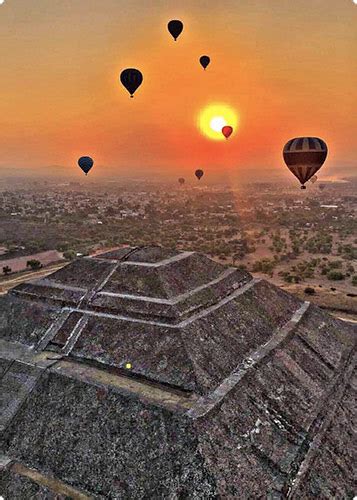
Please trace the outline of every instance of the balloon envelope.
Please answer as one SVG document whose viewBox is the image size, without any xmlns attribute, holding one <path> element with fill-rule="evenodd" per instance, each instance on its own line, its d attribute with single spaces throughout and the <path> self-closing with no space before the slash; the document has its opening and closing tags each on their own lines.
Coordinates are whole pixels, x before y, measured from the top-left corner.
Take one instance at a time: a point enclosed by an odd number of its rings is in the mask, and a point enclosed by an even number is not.
<svg viewBox="0 0 357 500">
<path fill-rule="evenodd" d="M 199 169 L 198 168 L 195 172 L 195 176 L 199 179 L 197 180 L 200 180 L 204 174 L 203 170 Z"/>
<path fill-rule="evenodd" d="M 210 57 L 205 55 L 200 57 L 200 63 L 201 65 L 204 69 L 205 70 L 210 63 Z"/>
<path fill-rule="evenodd" d="M 304 184 L 315 175 L 317 171 L 321 168 L 326 159 L 328 152 L 327 144 L 321 139 L 313 137 L 301 137 L 292 139 L 285 145 L 283 152 L 284 159 L 290 171 L 297 177 L 301 184 L 301 189 L 306 189 Z"/>
<path fill-rule="evenodd" d="M 142 83 L 143 79 L 143 75 L 142 74 L 139 70 L 132 68 L 128 68 L 124 70 L 123 70 L 120 76 L 120 80 L 122 84 L 127 90 L 130 94 L 131 98 L 133 95 L 138 88 Z"/>
<path fill-rule="evenodd" d="M 183 185 L 185 183 L 185 179 L 183 178 L 179 178 L 178 181 L 180 184 L 181 185 Z"/>
<path fill-rule="evenodd" d="M 79 166 L 86 175 L 87 175 L 89 171 L 90 171 L 94 164 L 93 159 L 87 156 L 83 156 L 78 160 L 78 164 Z"/>
<path fill-rule="evenodd" d="M 222 129 L 222 133 L 225 137 L 227 139 L 229 138 L 233 131 L 233 128 L 230 126 L 224 126 Z"/>
<path fill-rule="evenodd" d="M 177 40 L 178 36 L 182 33 L 183 29 L 183 23 L 179 20 L 171 20 L 168 24 L 168 29 L 170 33 L 173 37 L 175 41 Z"/>
</svg>

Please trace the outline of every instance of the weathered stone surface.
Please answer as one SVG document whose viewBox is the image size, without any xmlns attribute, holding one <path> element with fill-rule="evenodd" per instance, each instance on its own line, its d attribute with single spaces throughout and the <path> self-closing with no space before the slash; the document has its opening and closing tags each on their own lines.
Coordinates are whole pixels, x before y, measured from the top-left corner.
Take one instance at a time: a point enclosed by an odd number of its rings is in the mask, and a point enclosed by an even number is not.
<svg viewBox="0 0 357 500">
<path fill-rule="evenodd" d="M 131 363 L 131 372 L 148 378 L 190 390 L 194 390 L 197 384 L 192 362 L 184 346 L 179 329 L 147 324 L 129 322 L 112 318 L 100 318 L 90 315 L 88 322 L 81 335 L 75 344 L 72 352 L 74 356 L 118 367 L 124 368 L 127 362 Z"/>
<path fill-rule="evenodd" d="M 8 431 L 6 441 L 6 454 L 23 463 L 38 470 L 51 471 L 53 475 L 75 487 L 80 487 L 104 498 L 124 498 L 129 496 L 136 498 L 165 498 L 170 494 L 187 491 L 202 498 L 208 498 L 215 493 L 215 480 L 206 468 L 198 447 L 198 440 L 188 419 L 142 403 L 130 397 L 121 396 L 109 389 L 105 395 L 98 393 L 97 388 L 51 373 L 40 382 L 18 415 L 14 424 Z"/>
<path fill-rule="evenodd" d="M 184 293 L 168 298 L 143 296 L 121 293 L 112 292 L 104 290 L 97 293 L 91 302 L 90 307 L 98 311 L 106 311 L 119 314 L 129 314 L 138 318 L 150 318 L 155 320 L 174 324 L 184 320 L 194 313 L 200 311 L 203 307 L 207 308 L 228 296 L 236 290 L 250 281 L 251 277 L 245 273 L 244 274 L 233 269 L 228 269 L 219 274 L 215 280 L 206 283 Z M 154 284 L 155 280 L 149 277 L 148 282 L 149 287 Z M 164 296 L 166 292 L 164 290 L 160 293 Z"/>
<path fill-rule="evenodd" d="M 68 340 L 73 330 L 78 322 L 83 316 L 81 313 L 76 312 L 72 312 L 64 322 L 58 329 L 55 335 L 51 341 L 51 343 L 61 347 L 64 347 Z"/>
<path fill-rule="evenodd" d="M 314 497 L 323 498 L 334 498 L 353 499 L 356 495 L 356 479 L 357 445 L 356 433 L 357 427 L 357 394 L 356 389 L 352 384 L 348 384 L 344 392 L 333 419 L 326 433 L 322 444 L 317 451 L 315 459 L 299 489 L 296 494 L 300 498 L 310 498 Z"/>
<path fill-rule="evenodd" d="M 11 360 L 1 359 L 0 360 L 0 379 L 1 379 L 11 364 L 12 362 Z"/>
<path fill-rule="evenodd" d="M 112 264 L 104 260 L 100 260 L 87 258 L 83 258 L 74 262 L 54 273 L 50 277 L 46 278 L 51 282 L 58 283 L 64 285 L 74 286 L 86 288 L 91 288 L 96 285 L 99 281 L 105 277 L 112 267 Z"/>
<path fill-rule="evenodd" d="M 35 301 L 40 300 L 50 304 L 56 305 L 60 307 L 63 305 L 69 305 L 76 306 L 87 291 L 84 289 L 78 289 L 62 288 L 50 282 L 45 282 L 43 283 L 23 283 L 16 288 L 16 296 L 22 297 L 26 299 Z"/>
<path fill-rule="evenodd" d="M 4 338 L 16 342 L 20 342 L 29 345 L 35 345 L 42 337 L 45 334 L 46 330 L 56 318 L 59 310 L 42 302 L 28 302 L 19 298 L 9 295 L 5 297 L 0 297 L 0 338 Z"/>
<path fill-rule="evenodd" d="M 188 255 L 182 254 L 177 256 L 178 260 L 173 259 L 159 267 L 158 263 L 146 265 L 142 262 L 137 263 L 128 261 L 122 262 L 102 289 L 103 292 L 107 292 L 134 295 L 147 297 L 167 299 L 175 297 L 199 286 L 218 278 L 225 268 L 222 266 L 204 257 L 200 257 L 191 253 Z"/>
<path fill-rule="evenodd" d="M 132 248 L 122 248 L 104 253 L 103 253 L 98 256 L 100 259 L 121 260 L 125 260 L 129 262 L 136 262 L 155 263 L 175 256 L 181 253 L 172 249 L 163 248 L 159 246 L 153 246 L 151 247 L 145 247 L 136 249 L 134 253 Z"/>
<path fill-rule="evenodd" d="M 0 300 L 0 381 L 3 386 L 1 452 L 13 466 L 1 470 L 0 493 L 4 498 L 27 499 L 84 498 L 115 499 L 306 498 L 354 498 L 357 459 L 356 432 L 356 374 L 353 370 L 356 329 L 309 304 L 304 303 L 264 281 L 254 279 L 248 273 L 219 265 L 200 255 L 152 247 L 124 248 L 74 262 L 43 280 L 22 285 Z"/>
<path fill-rule="evenodd" d="M 59 497 L 56 493 L 52 492 L 47 488 L 40 485 L 20 475 L 10 471 L 4 471 L 0 476 L 0 491 L 5 499 L 9 498 L 15 500 L 15 499 L 48 500 L 61 500 L 65 497 Z"/>
<path fill-rule="evenodd" d="M 334 371 L 332 366 L 326 364 L 320 356 L 318 356 L 316 352 L 310 348 L 309 344 L 305 343 L 297 334 L 289 344 L 289 354 L 291 357 L 317 384 L 325 384 L 333 377 Z"/>
<path fill-rule="evenodd" d="M 12 420 L 16 415 L 20 408 L 35 386 L 42 372 L 41 369 L 26 363 L 18 361 L 14 361 L 6 372 L 2 377 L 0 381 L 1 402 L 0 425 L 0 434 L 5 431 Z"/>
<path fill-rule="evenodd" d="M 321 310 L 316 307 L 311 307 L 304 320 L 297 330 L 297 334 L 300 338 L 326 365 L 334 369 L 337 369 L 341 360 L 344 351 L 353 345 L 354 341 L 352 336 L 345 334 L 353 328 L 345 324 L 343 328 L 340 321 L 326 314 Z"/>
</svg>

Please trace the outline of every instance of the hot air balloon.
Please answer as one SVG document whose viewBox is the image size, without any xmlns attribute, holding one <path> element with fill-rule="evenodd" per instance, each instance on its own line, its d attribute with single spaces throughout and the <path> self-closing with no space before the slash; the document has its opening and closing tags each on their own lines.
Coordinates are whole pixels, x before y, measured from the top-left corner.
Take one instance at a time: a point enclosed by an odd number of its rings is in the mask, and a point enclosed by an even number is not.
<svg viewBox="0 0 357 500">
<path fill-rule="evenodd" d="M 313 185 L 318 179 L 318 178 L 315 174 L 310 180 L 310 181 Z"/>
<path fill-rule="evenodd" d="M 222 129 L 222 133 L 225 137 L 227 139 L 229 138 L 233 131 L 233 128 L 230 126 L 224 126 Z"/>
<path fill-rule="evenodd" d="M 200 180 L 204 174 L 203 170 L 199 169 L 198 168 L 195 172 L 195 176 L 196 176 L 198 180 Z"/>
<path fill-rule="evenodd" d="M 326 159 L 328 152 L 327 144 L 321 139 L 313 137 L 301 137 L 292 139 L 285 145 L 283 152 L 284 159 L 290 171 L 297 177 L 301 184 L 301 189 L 306 189 L 305 183 L 315 175 L 317 171 L 321 168 Z"/>
<path fill-rule="evenodd" d="M 326 186 L 325 184 L 319 184 L 319 188 L 320 190 L 324 190 Z"/>
<path fill-rule="evenodd" d="M 180 185 L 183 185 L 185 183 L 185 179 L 183 178 L 179 178 L 178 181 Z"/>
<path fill-rule="evenodd" d="M 168 24 L 168 29 L 170 33 L 173 37 L 175 41 L 177 40 L 178 36 L 182 33 L 183 29 L 183 23 L 179 20 L 171 20 Z"/>
<path fill-rule="evenodd" d="M 133 68 L 129 68 L 124 70 L 123 70 L 120 76 L 120 80 L 123 85 L 128 91 L 130 93 L 130 97 L 133 98 L 133 95 L 138 88 L 142 83 L 143 79 L 143 75 L 142 74 L 139 70 Z"/>
<path fill-rule="evenodd" d="M 205 55 L 204 55 L 200 57 L 200 63 L 202 67 L 203 67 L 205 71 L 207 67 L 210 63 L 210 57 Z"/>
<path fill-rule="evenodd" d="M 86 175 L 87 175 L 89 171 L 90 171 L 94 164 L 93 159 L 87 156 L 82 156 L 84 157 L 79 158 L 78 163 L 79 166 L 85 174 Z"/>
</svg>

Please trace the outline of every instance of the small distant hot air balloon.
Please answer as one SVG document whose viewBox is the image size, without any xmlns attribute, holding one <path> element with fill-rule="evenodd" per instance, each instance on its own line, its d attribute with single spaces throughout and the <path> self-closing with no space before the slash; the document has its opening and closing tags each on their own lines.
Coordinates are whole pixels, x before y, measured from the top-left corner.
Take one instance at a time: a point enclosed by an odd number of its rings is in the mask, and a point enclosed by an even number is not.
<svg viewBox="0 0 357 500">
<path fill-rule="evenodd" d="M 168 30 L 173 37 L 175 41 L 176 41 L 180 34 L 182 33 L 183 29 L 183 23 L 179 20 L 171 20 L 168 24 Z"/>
<path fill-rule="evenodd" d="M 181 177 L 181 178 L 178 179 L 179 184 L 182 185 L 185 183 L 185 179 Z"/>
<path fill-rule="evenodd" d="M 198 168 L 195 172 L 195 176 L 196 176 L 198 180 L 200 180 L 204 174 L 203 170 L 199 169 Z"/>
<path fill-rule="evenodd" d="M 86 175 L 87 175 L 89 171 L 90 171 L 94 164 L 93 159 L 87 156 L 82 156 L 84 157 L 79 158 L 78 163 L 79 166 L 85 174 Z"/>
<path fill-rule="evenodd" d="M 222 128 L 222 133 L 227 140 L 231 135 L 233 131 L 233 128 L 230 126 L 227 125 Z"/>
<path fill-rule="evenodd" d="M 130 94 L 130 96 L 132 99 L 135 92 L 143 82 L 143 77 L 142 73 L 138 70 L 133 68 L 130 68 L 123 70 L 120 76 L 120 80 L 122 84 L 127 90 Z"/>
<path fill-rule="evenodd" d="M 325 184 L 319 184 L 319 188 L 320 190 L 324 190 L 326 186 Z"/>
<path fill-rule="evenodd" d="M 311 179 L 322 166 L 326 159 L 328 152 L 327 144 L 321 139 L 313 137 L 292 138 L 285 146 L 283 152 L 284 159 L 290 171 L 297 177 L 301 184 L 301 189 L 306 189 L 305 183 Z"/>
<path fill-rule="evenodd" d="M 315 174 L 310 180 L 310 181 L 313 185 L 318 179 L 318 178 Z"/>
<path fill-rule="evenodd" d="M 203 67 L 205 71 L 207 67 L 210 63 L 210 57 L 205 55 L 204 55 L 200 57 L 200 63 L 202 67 Z"/>
</svg>

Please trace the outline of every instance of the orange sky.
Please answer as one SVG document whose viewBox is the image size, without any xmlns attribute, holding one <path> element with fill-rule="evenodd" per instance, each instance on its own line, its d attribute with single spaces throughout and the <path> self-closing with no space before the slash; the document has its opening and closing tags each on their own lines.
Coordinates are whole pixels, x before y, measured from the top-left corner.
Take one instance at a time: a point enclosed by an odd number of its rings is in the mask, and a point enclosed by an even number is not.
<svg viewBox="0 0 357 500">
<path fill-rule="evenodd" d="M 79 155 L 92 155 L 96 162 L 95 176 L 102 172 L 114 174 L 138 167 L 148 173 L 159 169 L 185 173 L 197 166 L 213 172 L 249 168 L 259 176 L 259 171 L 268 167 L 275 171 L 282 168 L 281 149 L 289 138 L 302 135 L 320 136 L 329 144 L 330 154 L 325 169 L 330 174 L 338 173 L 338 167 L 355 167 L 357 160 L 357 7 L 351 0 L 228 0 L 221 2 L 206 0 L 153 0 L 6 0 L 0 7 L 0 96 L 0 170 L 13 166 L 25 168 L 61 165 L 72 171 Z M 201 135 L 196 122 L 198 113 L 206 104 L 222 101 L 236 109 L 240 120 L 239 131 L 229 142 L 214 142 Z M 132 100 L 118 82 L 120 71 L 126 67 L 136 67 L 144 73 L 144 82 Z M 176 44 L 166 30 L 167 22 L 177 17 L 186 25 Z M 197 63 L 201 54 L 210 54 L 212 62 L 206 73 Z"/>
</svg>

